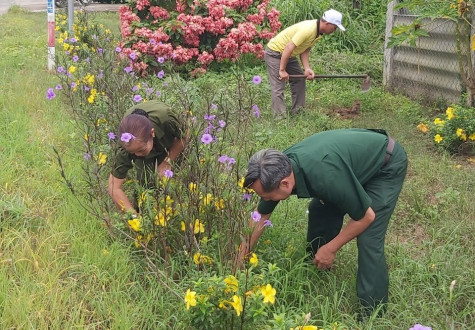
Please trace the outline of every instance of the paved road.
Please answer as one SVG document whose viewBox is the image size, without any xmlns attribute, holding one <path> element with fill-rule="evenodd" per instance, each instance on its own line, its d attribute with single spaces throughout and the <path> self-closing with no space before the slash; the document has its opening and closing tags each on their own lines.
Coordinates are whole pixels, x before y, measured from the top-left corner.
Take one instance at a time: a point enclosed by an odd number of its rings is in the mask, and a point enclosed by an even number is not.
<svg viewBox="0 0 475 330">
<path fill-rule="evenodd" d="M 7 13 L 9 8 L 14 5 L 17 5 L 23 8 L 33 12 L 46 12 L 47 4 L 48 0 L 0 0 L 0 15 Z M 117 11 L 120 5 L 116 4 L 109 4 L 93 3 L 90 5 L 85 7 L 86 10 L 91 11 Z M 74 6 L 80 6 L 77 2 Z"/>
</svg>

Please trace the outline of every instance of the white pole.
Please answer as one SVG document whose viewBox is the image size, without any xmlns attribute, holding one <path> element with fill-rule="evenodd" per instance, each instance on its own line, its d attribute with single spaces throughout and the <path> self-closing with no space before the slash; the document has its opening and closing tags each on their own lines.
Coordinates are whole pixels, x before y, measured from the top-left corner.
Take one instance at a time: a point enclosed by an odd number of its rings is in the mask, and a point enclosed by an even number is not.
<svg viewBox="0 0 475 330">
<path fill-rule="evenodd" d="M 50 71 L 54 70 L 55 66 L 55 18 L 54 1 L 52 0 L 47 0 L 47 9 L 48 31 L 48 70 Z"/>
<path fill-rule="evenodd" d="M 68 7 L 67 5 L 68 11 L 68 24 L 69 34 L 69 38 L 73 37 L 73 33 L 74 15 L 74 0 L 68 0 Z"/>
</svg>

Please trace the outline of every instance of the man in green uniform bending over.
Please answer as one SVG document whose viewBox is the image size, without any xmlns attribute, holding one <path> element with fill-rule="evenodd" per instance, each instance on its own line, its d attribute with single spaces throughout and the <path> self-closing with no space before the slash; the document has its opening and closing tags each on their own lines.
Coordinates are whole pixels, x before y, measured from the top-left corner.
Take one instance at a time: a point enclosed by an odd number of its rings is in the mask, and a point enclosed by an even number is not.
<svg viewBox="0 0 475 330">
<path fill-rule="evenodd" d="M 284 96 L 284 92 L 286 85 L 286 81 L 289 81 L 289 74 L 294 75 L 305 75 L 309 81 L 314 79 L 314 73 L 310 66 L 309 60 L 311 49 L 323 34 L 330 34 L 334 32 L 337 27 L 343 31 L 346 31 L 342 24 L 342 14 L 334 9 L 325 11 L 321 19 L 303 21 L 295 24 L 285 29 L 270 40 L 265 50 L 264 59 L 266 63 L 271 90 L 272 110 L 276 119 L 286 116 L 286 108 Z M 305 107 L 305 98 L 306 80 L 301 78 L 290 79 L 290 84 L 292 99 L 292 104 L 291 113 L 296 114 L 301 107 Z M 302 70 L 296 57 L 299 56 L 304 70 Z"/>
<path fill-rule="evenodd" d="M 382 130 L 350 129 L 324 131 L 309 137 L 282 152 L 274 149 L 265 149 L 258 152 L 250 158 L 244 183 L 245 187 L 252 188 L 261 198 L 257 210 L 261 215 L 259 222 L 249 221 L 254 228 L 249 242 L 241 246 L 241 255 L 248 254 L 262 233 L 266 223 L 279 201 L 287 199 L 291 195 L 295 195 L 299 198 L 312 198 L 309 205 L 307 238 L 308 250 L 313 258 L 313 263 L 320 269 L 329 269 L 333 264 L 337 251 L 345 244 L 356 237 L 358 250 L 357 294 L 362 305 L 370 312 L 379 304 L 387 302 L 389 282 L 384 250 L 385 236 L 389 220 L 396 204 L 407 171 L 407 158 L 403 147 Z M 351 218 L 343 228 L 343 218 L 346 213 Z"/>
<path fill-rule="evenodd" d="M 108 192 L 119 209 L 125 212 L 130 211 L 136 213 L 136 206 L 132 205 L 122 188 L 128 172 L 134 165 L 137 171 L 137 178 L 142 186 L 152 186 L 156 181 L 157 174 L 162 175 L 171 168 L 170 163 L 183 151 L 185 142 L 182 125 L 167 105 L 158 101 L 149 101 L 130 108 L 126 113 L 119 126 L 119 135 L 121 143 L 114 162 L 109 179 Z"/>
</svg>

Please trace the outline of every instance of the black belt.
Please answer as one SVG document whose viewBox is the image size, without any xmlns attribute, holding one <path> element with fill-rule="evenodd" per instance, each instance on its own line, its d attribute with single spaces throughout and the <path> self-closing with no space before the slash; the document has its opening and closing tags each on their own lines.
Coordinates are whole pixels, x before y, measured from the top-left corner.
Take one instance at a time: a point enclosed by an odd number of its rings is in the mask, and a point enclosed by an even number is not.
<svg viewBox="0 0 475 330">
<path fill-rule="evenodd" d="M 391 137 L 388 134 L 388 144 L 386 150 L 386 152 L 383 163 L 383 168 L 389 161 L 391 156 L 394 149 L 395 144 L 395 140 Z"/>
</svg>

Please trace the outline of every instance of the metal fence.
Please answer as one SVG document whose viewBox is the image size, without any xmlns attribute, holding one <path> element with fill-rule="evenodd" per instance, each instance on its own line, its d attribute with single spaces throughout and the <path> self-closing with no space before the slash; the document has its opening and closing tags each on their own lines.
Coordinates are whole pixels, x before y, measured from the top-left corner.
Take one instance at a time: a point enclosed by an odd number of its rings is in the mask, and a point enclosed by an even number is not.
<svg viewBox="0 0 475 330">
<path fill-rule="evenodd" d="M 421 101 L 429 102 L 460 103 L 466 88 L 461 76 L 456 38 L 457 23 L 446 19 L 434 19 L 430 25 L 429 37 L 421 37 L 417 42 L 417 48 L 409 45 L 403 45 L 390 48 L 385 47 L 385 60 L 383 74 L 383 82 L 388 89 L 394 92 L 398 92 Z M 411 24 L 416 16 L 409 13 L 405 10 L 394 10 L 395 0 L 388 5 L 386 32 L 386 46 L 391 35 L 391 30 L 393 26 Z"/>
</svg>

